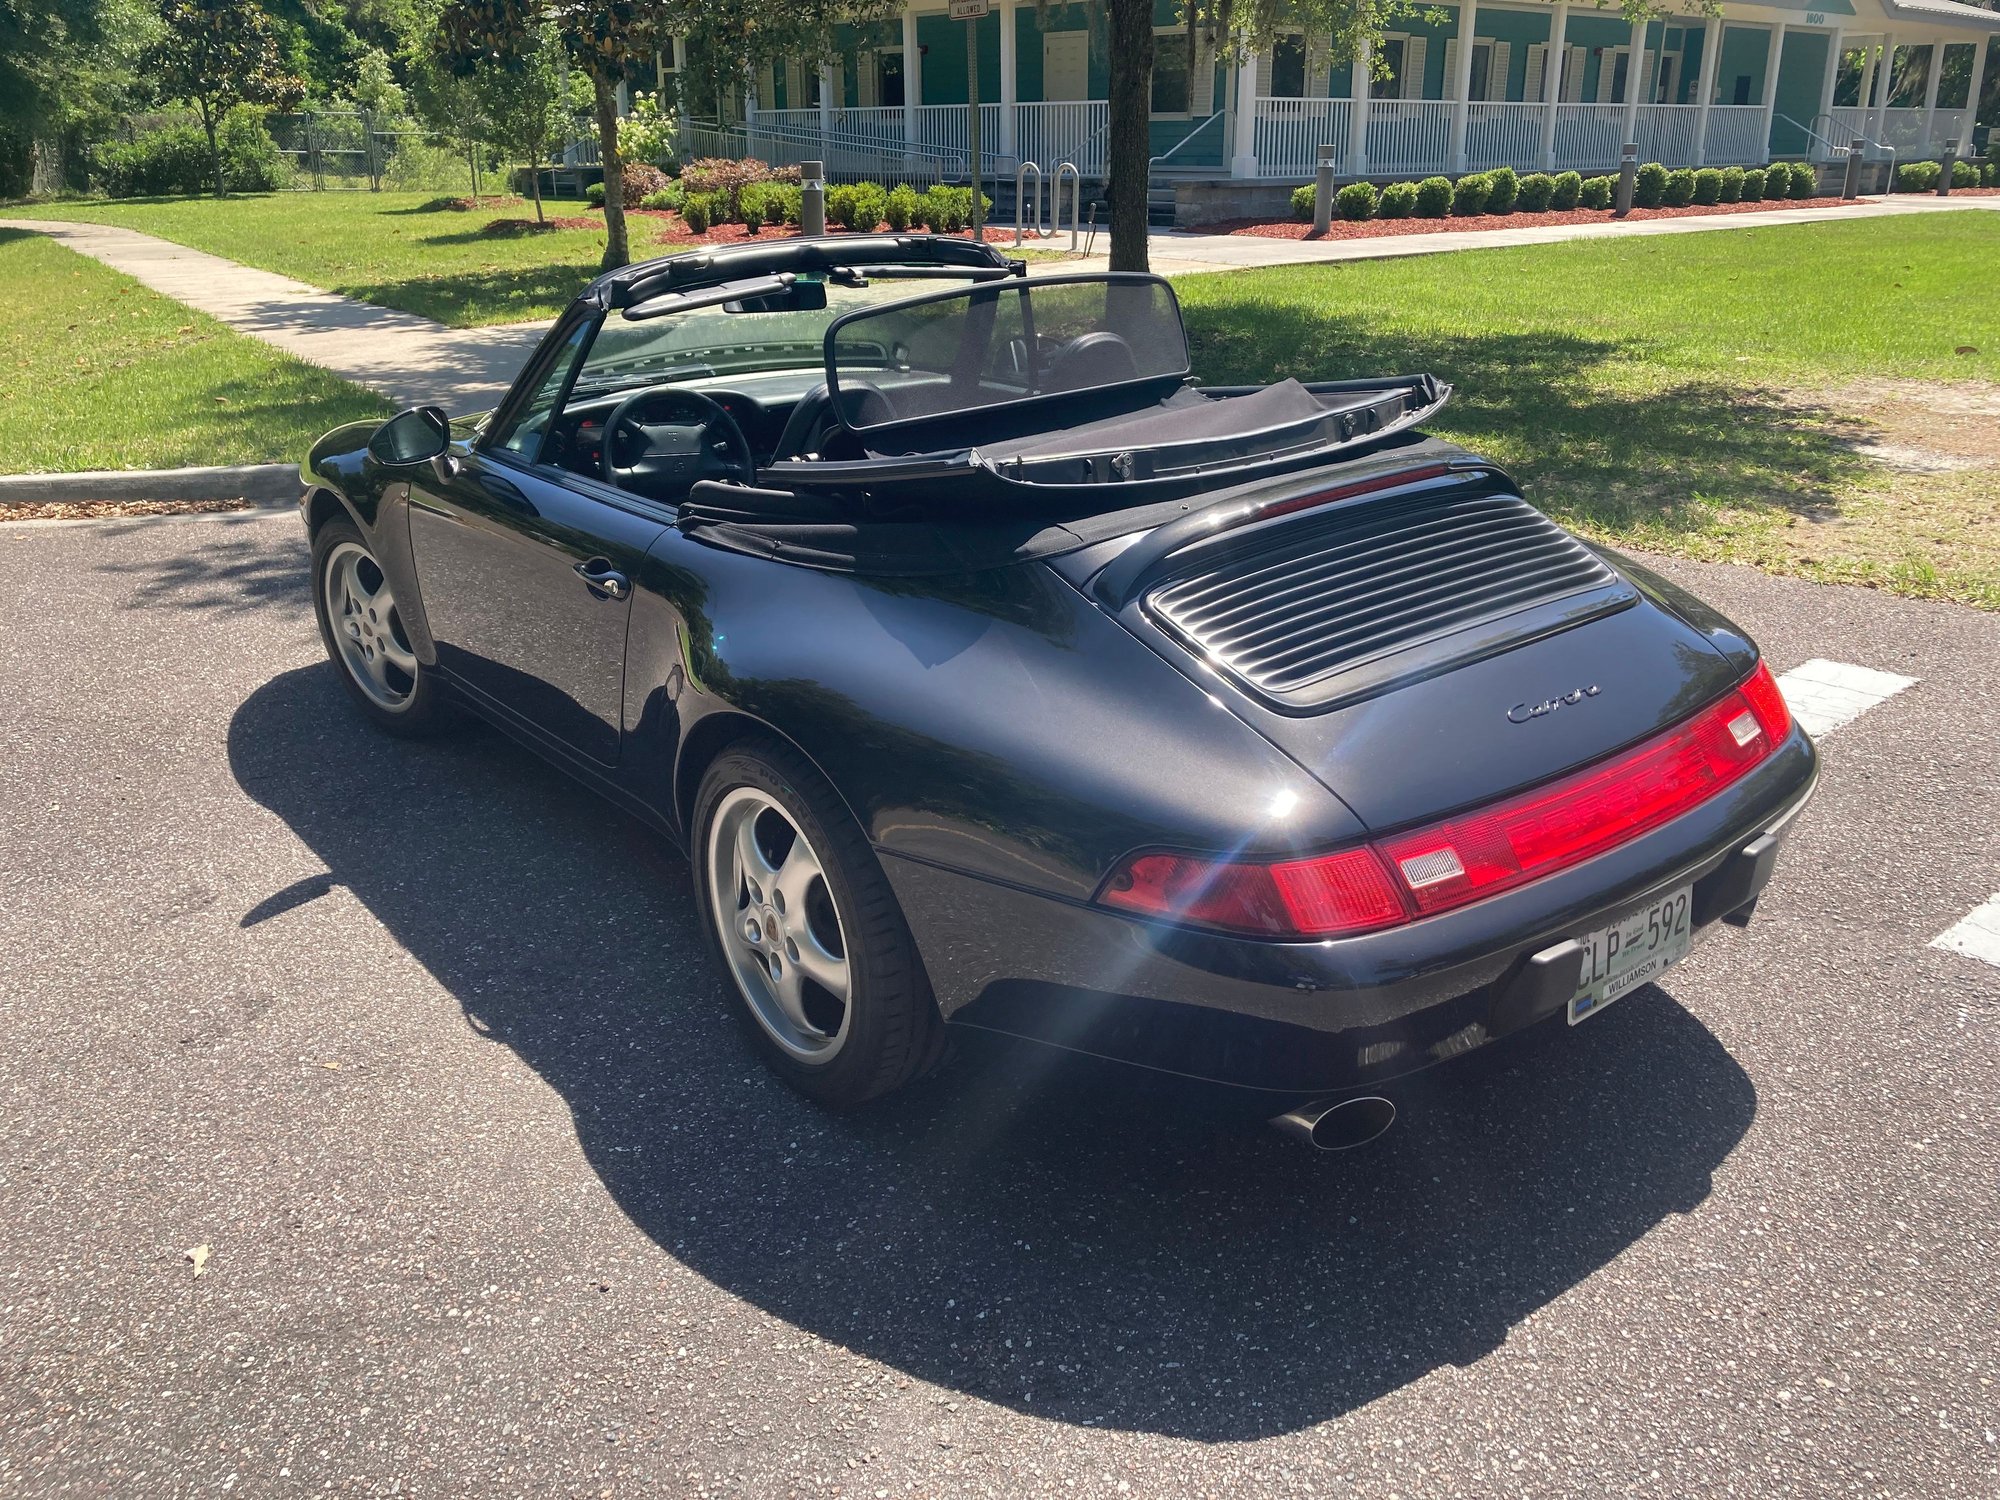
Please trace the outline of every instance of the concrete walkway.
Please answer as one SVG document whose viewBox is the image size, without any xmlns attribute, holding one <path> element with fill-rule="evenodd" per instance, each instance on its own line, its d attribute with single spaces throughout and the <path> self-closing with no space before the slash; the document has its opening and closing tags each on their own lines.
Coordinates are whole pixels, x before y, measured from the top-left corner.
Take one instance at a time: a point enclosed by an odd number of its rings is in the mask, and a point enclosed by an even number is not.
<svg viewBox="0 0 2000 1500">
<path fill-rule="evenodd" d="M 294 280 L 122 227 L 62 221 L 0 219 L 0 227 L 41 233 L 239 331 L 382 394 L 400 406 L 437 403 L 456 413 L 484 409 L 498 401 L 547 326 L 546 322 L 477 329 L 454 329 L 425 318 L 346 298 Z"/>
<path fill-rule="evenodd" d="M 546 327 L 546 322 L 458 330 L 415 315 L 364 303 L 127 228 L 65 221 L 0 219 L 0 227 L 42 233 L 252 337 L 387 396 L 399 405 L 439 403 L 455 413 L 480 410 L 495 404 Z M 1269 266 L 1391 258 L 1574 240 L 1698 233 L 1817 222 L 1870 220 L 1933 212 L 2000 211 L 2000 197 L 1909 197 L 1820 209 L 1789 209 L 1683 218 L 1565 225 L 1523 224 L 1502 230 L 1429 233 L 1319 242 L 1179 231 L 1155 232 L 1148 249 L 1155 269 L 1170 276 Z M 1056 273 L 1103 267 L 1103 256 L 1037 264 L 1033 271 Z"/>
</svg>

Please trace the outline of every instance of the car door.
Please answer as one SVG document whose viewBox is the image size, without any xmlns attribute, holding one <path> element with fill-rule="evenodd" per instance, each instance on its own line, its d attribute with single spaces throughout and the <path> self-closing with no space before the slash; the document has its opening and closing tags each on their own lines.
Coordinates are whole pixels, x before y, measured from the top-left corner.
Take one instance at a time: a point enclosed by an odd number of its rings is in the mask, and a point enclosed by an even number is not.
<svg viewBox="0 0 2000 1500">
<path fill-rule="evenodd" d="M 408 508 L 412 553 L 440 666 L 457 682 L 591 763 L 611 767 L 620 756 L 626 642 L 632 587 L 644 555 L 669 525 L 664 509 L 521 461 L 508 453 L 474 450 L 460 459 L 446 479 L 427 473 L 411 485 Z"/>
</svg>

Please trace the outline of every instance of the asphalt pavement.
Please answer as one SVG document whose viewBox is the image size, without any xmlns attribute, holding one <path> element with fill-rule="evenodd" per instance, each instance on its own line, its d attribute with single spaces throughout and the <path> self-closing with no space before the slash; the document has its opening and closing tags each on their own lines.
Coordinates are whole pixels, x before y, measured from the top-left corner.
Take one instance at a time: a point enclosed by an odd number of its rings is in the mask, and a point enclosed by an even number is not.
<svg viewBox="0 0 2000 1500">
<path fill-rule="evenodd" d="M 297 521 L 257 514 L 0 528 L 0 1493 L 894 1496 L 1991 1496 L 2000 1491 L 2000 970 L 1930 942 L 2000 888 L 2000 617 L 1717 567 L 1661 565 L 1755 631 L 1780 670 L 1820 658 L 1917 679 L 1828 738 L 1822 785 L 1751 928 L 1706 942 L 1663 983 L 1410 1093 L 1399 1126 L 1368 1151 L 1329 1158 L 1116 1073 L 981 1049 L 866 1115 L 827 1117 L 761 1071 L 700 948 L 685 865 L 654 836 L 490 732 L 413 745 L 372 734 L 346 705 L 313 633 Z"/>
</svg>

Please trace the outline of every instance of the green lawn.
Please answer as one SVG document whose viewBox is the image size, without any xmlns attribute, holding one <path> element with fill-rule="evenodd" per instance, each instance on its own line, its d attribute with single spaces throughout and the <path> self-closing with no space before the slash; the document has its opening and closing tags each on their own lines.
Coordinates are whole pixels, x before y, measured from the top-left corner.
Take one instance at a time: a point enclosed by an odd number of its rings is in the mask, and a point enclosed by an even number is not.
<svg viewBox="0 0 2000 1500">
<path fill-rule="evenodd" d="M 428 193 L 300 192 L 223 199 L 71 200 L 8 208 L 3 216 L 52 218 L 122 225 L 360 299 L 464 327 L 554 317 L 596 273 L 605 242 L 601 228 L 556 231 L 517 238 L 493 238 L 480 232 L 496 217 L 533 217 L 532 205 L 463 212 L 422 208 L 436 196 Z M 664 253 L 656 218 L 630 218 L 634 255 Z M 550 216 L 585 213 L 582 203 L 548 201 Z"/>
<path fill-rule="evenodd" d="M 1213 383 L 1430 370 L 1458 388 L 1434 429 L 1510 466 L 1539 505 L 1591 536 L 1625 545 L 2000 607 L 2000 302 L 1992 278 L 2000 257 L 2000 214 L 1960 214 L 1593 242 L 1307 268 L 1295 267 L 1179 279 L 1199 374 Z M 1866 451 L 1885 445 L 1917 466 L 1891 467 Z"/>
<path fill-rule="evenodd" d="M 299 459 L 316 436 L 337 424 L 386 412 L 383 401 L 317 368 L 281 354 L 38 235 L 0 229 L 0 396 L 10 418 L 0 429 L 0 473 L 181 466 Z"/>
</svg>

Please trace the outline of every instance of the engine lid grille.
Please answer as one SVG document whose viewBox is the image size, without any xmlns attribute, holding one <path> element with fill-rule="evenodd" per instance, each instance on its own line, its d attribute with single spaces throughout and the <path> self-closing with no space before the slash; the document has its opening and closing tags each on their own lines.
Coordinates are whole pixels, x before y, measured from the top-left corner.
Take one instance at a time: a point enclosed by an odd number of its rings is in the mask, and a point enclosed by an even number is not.
<svg viewBox="0 0 2000 1500">
<path fill-rule="evenodd" d="M 1636 592 L 1598 556 L 1514 494 L 1461 492 L 1330 508 L 1236 534 L 1199 554 L 1193 567 L 1150 591 L 1144 605 L 1151 616 L 1202 656 L 1266 696 L 1296 707 L 1318 707 L 1378 690 L 1389 680 L 1492 652 L 1636 600 Z"/>
</svg>

